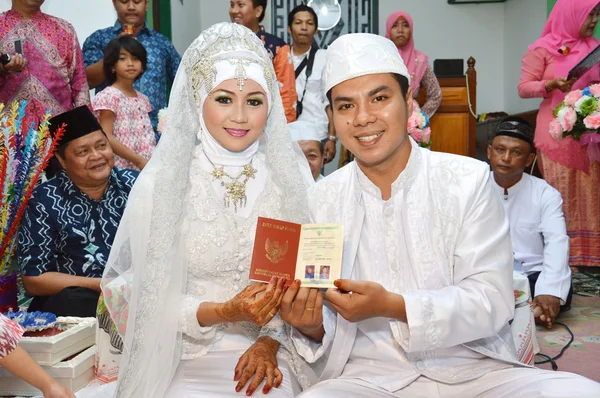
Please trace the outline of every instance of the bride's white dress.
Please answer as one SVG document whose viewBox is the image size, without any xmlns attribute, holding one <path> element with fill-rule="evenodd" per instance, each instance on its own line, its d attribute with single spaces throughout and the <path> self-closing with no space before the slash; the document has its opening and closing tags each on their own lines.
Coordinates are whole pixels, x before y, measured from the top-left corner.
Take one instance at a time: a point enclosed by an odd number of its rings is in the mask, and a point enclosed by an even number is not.
<svg viewBox="0 0 600 398">
<path fill-rule="evenodd" d="M 257 218 L 262 216 L 302 223 L 309 222 L 306 185 L 314 183 L 304 155 L 290 137 L 272 64 L 259 38 L 251 31 L 237 24 L 222 23 L 205 30 L 185 53 L 173 87 L 165 132 L 153 156 L 132 189 L 127 208 L 120 224 L 102 282 L 103 290 L 122 292 L 121 297 L 106 303 L 112 318 L 126 323 L 123 354 L 118 382 L 99 387 L 91 387 L 76 393 L 79 398 L 105 397 L 134 398 L 240 396 L 246 391 L 235 393 L 234 369 L 241 355 L 261 336 L 269 336 L 279 341 L 278 364 L 284 376 L 282 385 L 268 394 L 272 397 L 293 397 L 315 380 L 315 373 L 296 353 L 291 341 L 289 328 L 277 315 L 264 327 L 244 322 L 201 327 L 196 318 L 197 307 L 203 302 L 226 302 L 249 285 L 249 271 Z M 242 152 L 228 152 L 208 132 L 201 112 L 210 92 L 222 81 L 233 79 L 252 79 L 267 91 L 269 110 L 267 124 L 259 140 Z M 255 178 L 247 181 L 245 205 L 234 208 L 225 202 L 226 187 L 210 173 L 218 166 L 235 179 L 250 162 L 256 170 Z M 127 287 L 114 290 L 114 285 L 124 281 Z M 264 380 L 254 394 L 260 395 Z"/>
</svg>

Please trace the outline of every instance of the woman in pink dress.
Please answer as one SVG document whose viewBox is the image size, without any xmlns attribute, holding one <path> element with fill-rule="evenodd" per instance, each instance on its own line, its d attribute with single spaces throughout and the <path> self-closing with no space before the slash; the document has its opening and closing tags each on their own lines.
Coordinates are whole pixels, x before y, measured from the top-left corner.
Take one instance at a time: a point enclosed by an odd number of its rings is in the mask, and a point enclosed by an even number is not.
<svg viewBox="0 0 600 398">
<path fill-rule="evenodd" d="M 24 332 L 23 328 L 18 324 L 0 313 L 0 366 L 6 369 L 18 377 L 42 391 L 44 398 L 75 398 L 74 394 L 68 391 L 54 379 L 34 361 L 24 349 L 17 345 Z"/>
<path fill-rule="evenodd" d="M 411 17 L 407 12 L 401 11 L 396 11 L 389 16 L 386 23 L 386 37 L 395 43 L 401 56 L 405 63 L 409 71 L 411 80 L 410 84 L 412 89 L 413 98 L 418 98 L 420 86 L 426 90 L 426 101 L 421 110 L 431 118 L 440 106 L 442 98 L 442 93 L 437 79 L 432 70 L 428 64 L 428 56 L 421 52 L 415 49 L 413 37 L 413 21 Z"/>
<path fill-rule="evenodd" d="M 598 65 L 576 81 L 566 79 L 569 71 L 580 61 L 600 44 L 593 34 L 600 12 L 599 0 L 558 0 L 554 7 L 544 28 L 541 37 L 530 46 L 522 61 L 522 72 L 518 90 L 521 98 L 543 98 L 538 114 L 534 142 L 538 152 L 538 164 L 546 181 L 562 193 L 563 207 L 570 239 L 570 265 L 600 265 L 600 165 L 596 162 L 590 162 L 586 147 L 569 137 L 556 141 L 549 135 L 549 124 L 553 117 L 552 110 L 564 100 L 565 94 L 575 89 L 581 89 L 600 79 L 600 69 Z"/>
</svg>

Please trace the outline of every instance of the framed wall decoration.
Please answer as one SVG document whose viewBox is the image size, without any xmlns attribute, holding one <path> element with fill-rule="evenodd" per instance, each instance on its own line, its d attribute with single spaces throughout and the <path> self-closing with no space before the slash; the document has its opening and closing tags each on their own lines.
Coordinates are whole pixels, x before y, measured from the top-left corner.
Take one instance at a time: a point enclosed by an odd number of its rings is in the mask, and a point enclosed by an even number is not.
<svg viewBox="0 0 600 398">
<path fill-rule="evenodd" d="M 371 33 L 378 34 L 378 0 L 322 0 L 313 2 L 312 3 L 313 8 L 317 3 L 323 3 L 321 6 L 328 2 L 340 4 L 341 12 L 341 17 L 338 23 L 332 28 L 328 30 L 321 30 L 314 38 L 320 48 L 325 49 L 336 39 L 343 34 L 352 33 Z M 271 0 L 271 19 L 272 33 L 286 41 L 287 43 L 291 43 L 291 38 L 287 31 L 288 21 L 287 22 L 289 12 L 298 5 L 303 4 L 307 4 L 309 0 Z"/>
</svg>

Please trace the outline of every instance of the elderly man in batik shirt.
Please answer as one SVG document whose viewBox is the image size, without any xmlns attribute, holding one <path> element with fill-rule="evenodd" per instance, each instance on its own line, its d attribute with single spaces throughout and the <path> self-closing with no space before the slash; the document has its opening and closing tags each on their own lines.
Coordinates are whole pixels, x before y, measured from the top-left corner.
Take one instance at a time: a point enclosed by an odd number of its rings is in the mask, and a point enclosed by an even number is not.
<svg viewBox="0 0 600 398">
<path fill-rule="evenodd" d="M 66 131 L 55 154 L 63 169 L 56 177 L 42 184 L 35 189 L 26 209 L 18 236 L 18 258 L 21 269 L 24 288 L 33 298 L 29 310 L 51 312 L 57 315 L 93 317 L 96 313 L 96 308 L 100 292 L 100 282 L 109 253 L 132 186 L 139 172 L 114 168 L 114 154 L 100 125 L 87 106 L 82 106 L 51 119 L 51 130 L 54 135 L 62 125 L 66 125 Z"/>
<path fill-rule="evenodd" d="M 0 54 L 9 54 L 10 62 L 0 68 L 0 102 L 5 104 L 17 100 L 28 100 L 28 105 L 25 125 L 29 126 L 32 122 L 36 124 L 40 122 L 48 109 L 54 115 L 60 114 L 79 106 L 89 104 L 90 98 L 80 46 L 73 26 L 64 20 L 42 13 L 40 8 L 44 1 L 12 0 L 12 8 L 4 13 L 0 14 Z"/>
<path fill-rule="evenodd" d="M 111 40 L 124 35 L 132 35 L 143 45 L 147 52 L 147 69 L 142 76 L 134 84 L 134 88 L 144 94 L 150 99 L 152 110 L 149 114 L 153 129 L 157 132 L 158 112 L 167 106 L 168 92 L 168 87 L 173 81 L 181 60 L 180 56 L 170 40 L 160 33 L 147 27 L 145 22 L 146 12 L 149 4 L 149 0 L 113 0 L 113 5 L 117 13 L 118 19 L 113 26 L 98 30 L 85 40 L 83 47 L 83 54 L 89 85 L 97 93 L 107 87 L 103 66 L 103 57 L 104 49 Z"/>
<path fill-rule="evenodd" d="M 342 223 L 345 232 L 342 279 L 335 281 L 336 289 L 330 289 L 323 296 L 318 289 L 300 289 L 296 281 L 286 292 L 280 310 L 282 317 L 294 326 L 292 337 L 297 350 L 311 363 L 328 351 L 320 382 L 299 396 L 305 397 L 542 397 L 600 397 L 600 384 L 573 374 L 525 367 L 517 361 L 509 324 L 514 312 L 512 253 L 508 222 L 498 195 L 494 192 L 487 165 L 474 159 L 422 149 L 407 135 L 407 121 L 413 107 L 409 73 L 392 42 L 382 37 L 368 34 L 348 34 L 339 38 L 328 48 L 324 79 L 324 90 L 332 104 L 334 124 L 342 144 L 355 155 L 355 161 L 319 182 L 309 194 L 309 203 L 314 221 L 320 223 Z"/>
</svg>

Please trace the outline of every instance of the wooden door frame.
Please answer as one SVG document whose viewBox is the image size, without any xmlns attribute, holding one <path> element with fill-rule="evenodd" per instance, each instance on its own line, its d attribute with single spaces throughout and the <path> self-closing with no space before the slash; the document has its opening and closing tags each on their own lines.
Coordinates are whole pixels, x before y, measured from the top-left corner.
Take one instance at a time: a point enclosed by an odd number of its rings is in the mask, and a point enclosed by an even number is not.
<svg viewBox="0 0 600 398">
<path fill-rule="evenodd" d="M 171 6 L 171 0 L 149 0 L 149 11 L 147 15 L 147 23 L 149 27 L 161 33 L 171 40 L 172 38 Z"/>
</svg>

